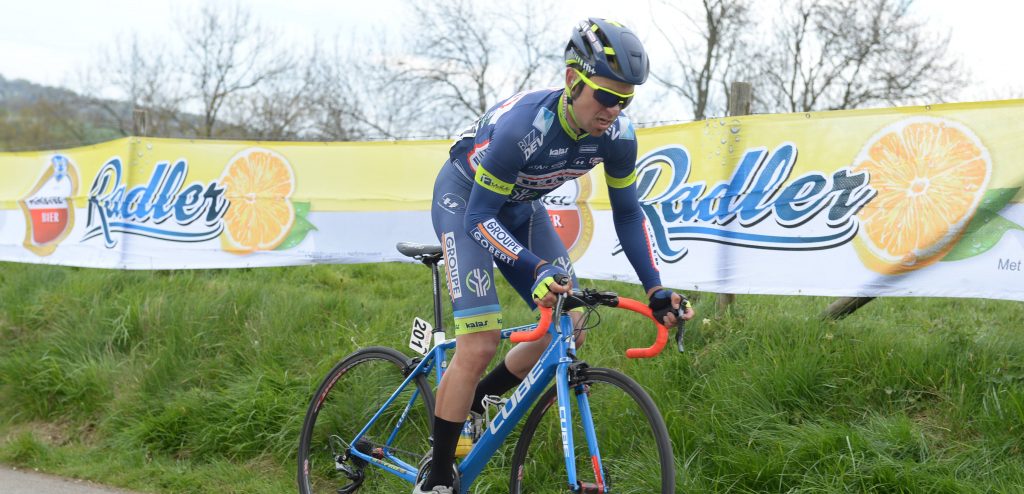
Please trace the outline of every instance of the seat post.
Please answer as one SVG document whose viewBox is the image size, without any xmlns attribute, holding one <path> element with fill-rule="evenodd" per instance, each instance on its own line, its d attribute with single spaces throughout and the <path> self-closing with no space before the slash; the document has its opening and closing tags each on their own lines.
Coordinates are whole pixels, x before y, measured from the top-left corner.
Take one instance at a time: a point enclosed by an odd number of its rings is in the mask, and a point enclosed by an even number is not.
<svg viewBox="0 0 1024 494">
<path fill-rule="evenodd" d="M 438 266 L 444 257 L 442 246 L 438 245 L 431 245 L 408 242 L 400 242 L 396 244 L 396 249 L 401 253 L 418 261 L 431 268 L 433 284 L 434 323 L 433 333 L 441 333 L 443 338 L 444 330 L 442 323 L 441 286 Z"/>
<path fill-rule="evenodd" d="M 438 264 L 440 259 L 435 259 L 434 262 L 429 263 L 432 272 L 433 284 L 434 325 L 434 333 L 439 332 L 444 333 L 444 329 L 442 325 L 441 287 Z"/>
</svg>

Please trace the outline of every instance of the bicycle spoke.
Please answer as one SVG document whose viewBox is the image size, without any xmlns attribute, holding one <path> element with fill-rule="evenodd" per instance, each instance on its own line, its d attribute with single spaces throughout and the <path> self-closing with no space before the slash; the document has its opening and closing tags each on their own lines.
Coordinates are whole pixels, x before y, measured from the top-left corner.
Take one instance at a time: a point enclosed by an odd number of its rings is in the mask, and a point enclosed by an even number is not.
<svg viewBox="0 0 1024 494">
<path fill-rule="evenodd" d="M 306 494 L 346 492 L 387 493 L 408 491 L 412 486 L 409 482 L 352 454 L 353 449 L 373 458 L 374 462 L 396 468 L 400 462 L 415 467 L 428 450 L 432 419 L 433 399 L 424 379 L 417 379 L 405 388 L 357 441 L 356 436 L 399 387 L 405 378 L 403 372 L 405 357 L 393 350 L 367 349 L 352 355 L 336 367 L 324 382 L 313 401 L 314 406 L 322 398 L 319 410 L 308 412 L 300 446 L 299 477 L 300 491 Z"/>
<path fill-rule="evenodd" d="M 642 392 L 634 382 L 615 372 L 591 368 L 586 379 L 587 389 L 604 475 L 600 476 L 589 452 L 585 432 L 581 424 L 581 414 L 574 408 L 572 416 L 575 462 L 579 484 L 595 492 L 603 485 L 612 493 L 674 493 L 674 462 L 663 422 L 652 404 L 637 399 L 636 392 Z M 552 493 L 568 491 L 563 453 L 562 430 L 558 407 L 553 393 L 549 392 L 528 419 L 513 459 L 512 493 Z"/>
</svg>

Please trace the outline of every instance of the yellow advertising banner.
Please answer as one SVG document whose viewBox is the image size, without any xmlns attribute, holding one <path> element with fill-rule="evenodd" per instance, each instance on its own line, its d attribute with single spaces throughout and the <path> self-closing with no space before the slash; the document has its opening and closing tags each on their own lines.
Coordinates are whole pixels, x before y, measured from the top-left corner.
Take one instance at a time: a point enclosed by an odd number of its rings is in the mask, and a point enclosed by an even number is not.
<svg viewBox="0 0 1024 494">
<path fill-rule="evenodd" d="M 850 295 L 962 296 L 1024 300 L 1024 118 L 1024 100 L 888 109 L 734 117 L 638 130 L 639 155 L 636 165 L 638 194 L 665 283 L 680 288 L 739 293 Z M 130 137 L 93 146 L 56 151 L 0 154 L 0 260 L 128 269 L 207 268 L 401 260 L 392 247 L 399 241 L 437 243 L 430 219 L 433 182 L 448 153 L 448 141 L 328 143 L 201 141 Z M 585 277 L 635 280 L 615 237 L 603 173 L 592 173 L 566 184 L 542 199 L 580 274 Z"/>
</svg>

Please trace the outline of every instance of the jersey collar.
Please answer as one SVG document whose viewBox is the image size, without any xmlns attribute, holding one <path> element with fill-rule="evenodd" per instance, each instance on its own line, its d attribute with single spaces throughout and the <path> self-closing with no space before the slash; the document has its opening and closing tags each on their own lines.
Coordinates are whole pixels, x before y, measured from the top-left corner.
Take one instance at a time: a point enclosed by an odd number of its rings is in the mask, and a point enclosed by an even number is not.
<svg viewBox="0 0 1024 494">
<path fill-rule="evenodd" d="M 585 133 L 579 134 L 568 124 L 568 120 L 566 114 L 566 109 L 568 105 L 566 100 L 567 96 L 564 90 L 558 101 L 557 106 L 557 112 L 560 124 L 567 135 L 571 137 L 574 141 L 578 141 L 589 135 Z M 572 112 L 571 107 L 568 112 Z"/>
</svg>

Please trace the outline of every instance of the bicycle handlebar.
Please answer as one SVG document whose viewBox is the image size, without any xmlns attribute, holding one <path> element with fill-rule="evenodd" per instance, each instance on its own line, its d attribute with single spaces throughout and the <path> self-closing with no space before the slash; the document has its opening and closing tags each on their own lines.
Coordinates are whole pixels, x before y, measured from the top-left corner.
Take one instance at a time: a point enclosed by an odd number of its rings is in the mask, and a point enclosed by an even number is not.
<svg viewBox="0 0 1024 494">
<path fill-rule="evenodd" d="M 626 350 L 626 356 L 630 358 L 650 358 L 656 356 L 664 347 L 668 340 L 668 332 L 667 328 L 653 317 L 652 310 L 645 304 L 636 300 L 620 297 L 618 307 L 638 313 L 647 317 L 653 321 L 657 330 L 657 334 L 655 342 L 650 347 L 644 348 L 634 348 Z"/>
<path fill-rule="evenodd" d="M 622 297 L 617 297 L 615 301 L 604 305 L 626 309 L 643 315 L 654 321 L 657 331 L 657 335 L 654 344 L 646 348 L 631 348 L 626 351 L 626 357 L 631 358 L 651 358 L 661 352 L 668 340 L 668 331 L 666 327 L 654 318 L 651 309 L 645 304 L 636 300 Z M 537 327 L 532 330 L 512 333 L 509 339 L 514 343 L 535 341 L 543 337 L 552 321 L 552 308 L 538 307 L 541 315 Z"/>
<path fill-rule="evenodd" d="M 538 306 L 540 313 L 540 319 L 537 325 L 533 330 L 513 332 L 510 336 L 510 342 L 517 343 L 535 341 L 540 339 L 545 334 L 552 319 L 552 308 Z"/>
</svg>

